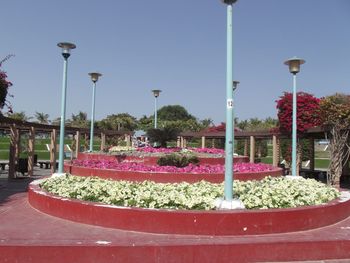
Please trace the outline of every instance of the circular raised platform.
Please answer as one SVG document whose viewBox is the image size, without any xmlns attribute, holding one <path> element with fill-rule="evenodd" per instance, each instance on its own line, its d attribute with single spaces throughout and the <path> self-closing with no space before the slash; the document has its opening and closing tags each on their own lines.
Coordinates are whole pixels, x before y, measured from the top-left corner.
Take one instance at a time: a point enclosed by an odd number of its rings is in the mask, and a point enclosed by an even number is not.
<svg viewBox="0 0 350 263">
<path fill-rule="evenodd" d="M 227 210 L 223 211 L 181 210 L 170 210 L 135 208 L 114 206 L 59 197 L 51 194 L 43 190 L 39 187 L 40 179 L 30 184 L 28 192 L 28 199 L 31 206 L 45 213 L 72 221 L 88 224 L 119 229 L 152 233 L 174 234 L 224 236 L 231 235 L 253 235 L 292 232 L 313 229 L 333 224 L 342 220 L 348 217 L 350 213 L 350 197 L 349 192 L 342 192 L 342 197 L 326 204 L 322 205 L 294 208 L 280 209 L 252 210 Z"/>
<path fill-rule="evenodd" d="M 124 171 L 108 169 L 100 169 L 76 166 L 65 163 L 64 168 L 65 172 L 75 175 L 82 176 L 94 176 L 106 179 L 121 180 L 135 181 L 140 182 L 147 180 L 162 183 L 189 182 L 188 183 L 200 182 L 198 181 L 204 180 L 213 183 L 222 183 L 224 180 L 224 173 L 212 174 L 205 174 L 183 173 L 154 172 L 132 171 Z M 267 176 L 277 177 L 282 175 L 284 171 L 280 168 L 276 168 L 273 170 L 261 172 L 234 172 L 234 179 L 243 181 L 252 180 L 261 180 Z"/>
</svg>

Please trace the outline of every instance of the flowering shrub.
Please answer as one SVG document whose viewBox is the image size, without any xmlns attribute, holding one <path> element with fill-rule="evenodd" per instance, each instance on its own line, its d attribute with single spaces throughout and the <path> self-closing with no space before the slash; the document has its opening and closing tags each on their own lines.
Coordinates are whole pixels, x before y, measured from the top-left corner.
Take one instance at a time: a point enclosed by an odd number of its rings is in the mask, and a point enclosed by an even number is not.
<svg viewBox="0 0 350 263">
<path fill-rule="evenodd" d="M 112 205 L 149 208 L 176 209 L 201 210 L 215 210 L 214 201 L 223 195 L 223 184 L 214 184 L 203 181 L 197 183 L 191 184 L 185 182 L 175 184 L 165 183 L 155 183 L 150 181 L 138 182 L 119 181 L 105 180 L 94 177 L 83 177 L 68 175 L 57 177 L 52 177 L 47 179 L 40 185 L 44 190 L 62 197 L 71 198 L 87 201 L 99 202 Z M 285 208 L 319 204 L 328 202 L 338 197 L 340 193 L 335 189 L 327 186 L 312 179 L 291 180 L 284 177 L 278 178 L 268 177 L 261 181 L 249 181 L 245 182 L 235 181 L 234 186 L 234 193 L 244 204 L 247 209 Z"/>
<path fill-rule="evenodd" d="M 297 92 L 297 131 L 299 134 L 304 132 L 308 129 L 320 125 L 320 116 L 319 112 L 320 106 L 320 100 L 312 95 L 304 92 Z M 281 96 L 279 100 L 275 101 L 277 102 L 278 116 L 280 126 L 280 130 L 286 132 L 290 133 L 292 130 L 292 125 L 293 97 L 292 93 L 285 92 L 283 96 Z"/>
<path fill-rule="evenodd" d="M 12 112 L 11 105 L 6 99 L 6 98 L 8 94 L 8 88 L 12 86 L 12 84 L 11 82 L 7 80 L 7 76 L 6 72 L 5 72 L 0 69 L 0 110 L 4 108 L 6 105 L 9 110 L 9 112 Z M 4 59 L 0 61 L 0 67 L 2 66 L 2 62 L 3 63 L 11 57 L 14 55 L 9 55 L 4 58 Z"/>
<path fill-rule="evenodd" d="M 188 166 L 184 167 L 166 166 L 150 165 L 146 165 L 142 163 L 134 162 L 126 162 L 118 163 L 117 161 L 107 160 L 82 160 L 76 159 L 72 161 L 73 166 L 78 166 L 91 168 L 104 169 L 110 169 L 124 171 L 156 172 L 173 173 L 188 173 L 201 174 L 224 173 L 224 165 L 194 165 L 190 163 Z M 270 171 L 274 169 L 271 165 L 260 163 L 256 164 L 250 163 L 236 163 L 233 168 L 234 172 L 255 172 Z"/>
</svg>

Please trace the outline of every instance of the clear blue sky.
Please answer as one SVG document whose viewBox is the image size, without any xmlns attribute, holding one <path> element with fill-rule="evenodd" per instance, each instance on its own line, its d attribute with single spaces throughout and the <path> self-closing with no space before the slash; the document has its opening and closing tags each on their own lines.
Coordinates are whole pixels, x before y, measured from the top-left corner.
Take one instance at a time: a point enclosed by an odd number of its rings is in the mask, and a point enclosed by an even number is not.
<svg viewBox="0 0 350 263">
<path fill-rule="evenodd" d="M 211 118 L 217 123 L 225 121 L 226 27 L 226 6 L 218 0 L 179 0 L 175 1 L 153 0 L 144 1 L 112 0 L 30 0 L 0 0 L 1 18 L 0 59 L 11 53 L 17 55 L 2 66 L 14 84 L 10 91 L 15 97 L 11 100 L 15 112 L 24 111 L 32 117 L 36 111 L 48 113 L 51 120 L 60 116 L 60 109 L 63 61 L 57 43 L 63 41 L 74 42 L 77 46 L 69 60 L 67 102 L 67 118 L 81 111 L 91 114 L 92 83 L 87 72 L 100 71 L 104 76 L 97 82 L 96 119 L 100 120 L 110 114 L 127 112 L 136 117 L 153 114 L 154 100 L 151 89 L 163 89 L 158 101 L 159 106 L 179 104 L 184 106 L 190 113 L 199 118 Z M 235 96 L 235 116 L 240 119 L 276 117 L 275 101 L 285 91 L 292 91 L 292 77 L 283 62 L 294 55 L 307 60 L 298 76 L 298 90 L 308 92 L 320 97 L 339 92 L 350 93 L 350 0 L 239 0 L 234 6 L 234 79 L 241 81 Z"/>
</svg>

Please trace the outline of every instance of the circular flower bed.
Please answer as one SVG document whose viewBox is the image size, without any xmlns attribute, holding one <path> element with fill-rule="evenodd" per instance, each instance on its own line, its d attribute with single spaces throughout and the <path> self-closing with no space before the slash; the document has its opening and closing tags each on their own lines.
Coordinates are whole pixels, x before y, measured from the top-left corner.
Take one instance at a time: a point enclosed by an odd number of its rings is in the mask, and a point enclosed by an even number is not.
<svg viewBox="0 0 350 263">
<path fill-rule="evenodd" d="M 190 164 L 185 167 L 166 166 L 152 165 L 146 165 L 142 163 L 136 162 L 120 162 L 113 160 L 105 159 L 107 160 L 94 160 L 96 159 L 84 160 L 76 159 L 72 161 L 72 166 L 77 166 L 90 168 L 105 169 L 110 169 L 122 171 L 131 171 L 154 172 L 179 173 L 208 174 L 217 173 L 224 173 L 224 165 L 196 165 Z M 257 164 L 247 163 L 238 163 L 233 165 L 234 172 L 262 172 L 271 171 L 275 168 L 270 165 L 261 163 Z"/>
<path fill-rule="evenodd" d="M 135 182 L 104 180 L 94 177 L 83 177 L 68 175 L 48 178 L 39 185 L 45 190 L 62 197 L 73 198 L 81 200 L 99 202 L 112 205 L 136 207 L 149 208 L 199 210 L 197 209 L 210 210 L 215 209 L 215 200 L 223 196 L 223 184 L 214 184 L 203 181 L 193 184 L 186 183 L 168 184 L 157 183 L 146 181 L 139 183 Z M 339 193 L 336 189 L 329 187 L 312 179 L 305 179 L 293 180 L 283 177 L 276 178 L 268 177 L 261 181 L 234 182 L 234 193 L 244 204 L 247 209 L 257 209 L 280 208 L 294 207 L 314 205 L 326 203 L 338 197 Z"/>
<path fill-rule="evenodd" d="M 216 157 L 216 158 L 225 156 L 225 152 L 223 149 L 209 148 L 181 148 L 177 147 L 169 148 L 164 148 L 142 147 L 138 148 L 118 146 L 113 146 L 107 151 L 111 154 L 124 154 L 128 156 L 159 156 L 164 154 L 181 153 L 188 154 L 192 154 L 203 157 Z"/>
</svg>

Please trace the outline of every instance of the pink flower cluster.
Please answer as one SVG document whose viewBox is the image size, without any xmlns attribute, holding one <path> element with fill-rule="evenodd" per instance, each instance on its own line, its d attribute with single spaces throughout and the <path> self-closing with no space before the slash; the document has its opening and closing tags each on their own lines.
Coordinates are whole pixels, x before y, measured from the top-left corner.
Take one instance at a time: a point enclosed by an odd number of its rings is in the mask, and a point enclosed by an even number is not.
<svg viewBox="0 0 350 263">
<path fill-rule="evenodd" d="M 211 148 L 190 148 L 191 151 L 199 153 L 217 154 L 225 154 L 225 151 L 223 149 Z"/>
<path fill-rule="evenodd" d="M 150 172 L 173 173 L 182 173 L 205 174 L 211 174 L 224 173 L 224 165 L 195 165 L 191 164 L 187 166 L 182 168 L 178 168 L 174 166 L 166 166 L 150 165 L 146 165 L 142 163 L 132 162 L 126 162 L 118 163 L 117 161 L 105 160 L 80 160 L 76 159 L 71 163 L 75 166 L 78 166 L 91 168 L 102 169 L 109 169 L 123 171 L 131 171 Z M 234 164 L 234 172 L 239 172 L 243 173 L 248 172 L 260 172 L 273 170 L 273 166 L 265 164 L 237 163 L 239 164 Z"/>
</svg>

